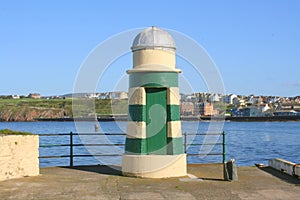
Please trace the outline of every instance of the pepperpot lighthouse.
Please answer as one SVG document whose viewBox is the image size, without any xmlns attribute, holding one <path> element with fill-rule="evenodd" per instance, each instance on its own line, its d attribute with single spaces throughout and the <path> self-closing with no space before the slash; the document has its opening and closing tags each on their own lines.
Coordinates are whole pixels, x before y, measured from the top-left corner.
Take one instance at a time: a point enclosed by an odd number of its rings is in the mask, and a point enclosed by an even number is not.
<svg viewBox="0 0 300 200">
<path fill-rule="evenodd" d="M 180 101 L 178 83 L 178 75 L 182 71 L 175 68 L 176 62 L 175 52 L 176 50 L 175 42 L 169 33 L 157 27 L 150 27 L 138 34 L 135 38 L 131 48 L 133 53 L 133 69 L 127 71 L 129 78 L 128 123 L 126 136 L 125 153 L 122 158 L 122 171 L 123 175 L 150 178 L 161 178 L 182 176 L 186 175 L 186 155 L 183 150 L 180 115 Z"/>
</svg>

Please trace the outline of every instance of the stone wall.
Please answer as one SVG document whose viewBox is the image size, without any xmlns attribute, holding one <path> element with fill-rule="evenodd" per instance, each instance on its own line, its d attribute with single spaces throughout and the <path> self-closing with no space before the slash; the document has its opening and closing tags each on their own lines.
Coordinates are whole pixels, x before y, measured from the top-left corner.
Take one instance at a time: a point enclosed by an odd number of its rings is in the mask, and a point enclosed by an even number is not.
<svg viewBox="0 0 300 200">
<path fill-rule="evenodd" d="M 18 178 L 28 176 L 35 176 L 39 174 L 39 161 L 38 157 L 39 155 L 38 151 L 39 145 L 39 137 L 36 135 L 0 135 L 0 181 L 14 178 Z"/>
<path fill-rule="evenodd" d="M 278 158 L 271 160 L 268 161 L 269 166 L 275 169 L 288 174 L 294 176 L 300 176 L 300 165 L 295 163 Z"/>
</svg>

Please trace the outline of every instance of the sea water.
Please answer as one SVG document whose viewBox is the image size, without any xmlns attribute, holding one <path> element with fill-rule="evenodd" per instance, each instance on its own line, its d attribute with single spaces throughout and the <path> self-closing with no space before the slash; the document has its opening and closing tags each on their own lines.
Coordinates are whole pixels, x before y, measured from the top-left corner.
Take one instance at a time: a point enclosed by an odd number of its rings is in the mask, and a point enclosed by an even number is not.
<svg viewBox="0 0 300 200">
<path fill-rule="evenodd" d="M 238 166 L 251 166 L 257 163 L 267 164 L 268 159 L 281 158 L 300 164 L 300 122 L 226 122 L 220 125 L 220 122 L 200 122 L 194 121 L 190 122 L 182 121 L 182 132 L 187 134 L 186 140 L 187 146 L 186 150 L 188 154 L 201 154 L 201 156 L 188 156 L 188 163 L 211 163 L 222 162 L 222 155 L 209 155 L 212 154 L 222 154 L 222 136 L 210 135 L 201 135 L 195 136 L 194 133 L 211 133 L 211 127 L 216 127 L 217 133 L 225 131 L 226 135 L 226 160 L 235 159 Z M 126 122 L 99 122 L 99 130 L 95 130 L 95 122 L 0 122 L 0 129 L 8 128 L 14 130 L 30 132 L 37 134 L 51 134 L 75 132 L 84 132 L 95 133 L 99 132 L 110 133 L 126 133 Z M 103 136 L 97 135 L 78 136 L 74 136 L 74 143 L 93 144 L 103 143 L 108 144 L 123 144 L 125 141 L 125 135 L 109 136 Z M 79 146 L 74 148 L 74 155 L 94 154 L 120 154 L 124 153 L 124 146 Z M 102 157 L 74 157 L 74 165 L 114 164 L 121 164 L 121 156 L 104 156 Z M 40 156 L 63 155 L 68 155 L 70 150 L 68 146 L 63 147 L 43 148 L 39 149 Z M 57 136 L 45 137 L 40 136 L 40 145 L 51 144 L 69 144 L 69 136 Z M 53 166 L 61 166 L 69 164 L 69 158 L 49 159 L 40 159 L 40 167 Z M 207 144 L 205 145 L 194 145 L 196 144 Z"/>
</svg>

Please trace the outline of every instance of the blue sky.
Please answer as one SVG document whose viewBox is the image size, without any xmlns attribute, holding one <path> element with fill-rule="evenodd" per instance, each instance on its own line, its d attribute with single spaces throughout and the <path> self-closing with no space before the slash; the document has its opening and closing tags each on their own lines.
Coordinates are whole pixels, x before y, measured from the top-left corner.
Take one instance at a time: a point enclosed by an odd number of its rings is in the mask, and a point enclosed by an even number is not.
<svg viewBox="0 0 300 200">
<path fill-rule="evenodd" d="M 188 35 L 204 47 L 216 64 L 223 79 L 227 93 L 289 96 L 300 95 L 300 2 L 288 0 L 240 1 L 82 1 L 6 1 L 2 0 L 0 4 L 0 67 L 1 71 L 0 88 L 0 95 L 11 94 L 22 94 L 26 95 L 31 92 L 36 92 L 46 95 L 64 94 L 72 92 L 75 79 L 80 66 L 88 55 L 97 45 L 113 35 L 127 30 L 155 25 L 163 28 L 172 29 Z M 124 75 L 124 69 L 131 67 L 131 54 L 115 63 L 114 76 L 119 77 Z M 111 82 L 98 87 L 99 92 L 112 90 Z M 206 91 L 203 81 L 199 80 L 199 85 L 195 84 L 193 88 L 198 91 Z"/>
</svg>

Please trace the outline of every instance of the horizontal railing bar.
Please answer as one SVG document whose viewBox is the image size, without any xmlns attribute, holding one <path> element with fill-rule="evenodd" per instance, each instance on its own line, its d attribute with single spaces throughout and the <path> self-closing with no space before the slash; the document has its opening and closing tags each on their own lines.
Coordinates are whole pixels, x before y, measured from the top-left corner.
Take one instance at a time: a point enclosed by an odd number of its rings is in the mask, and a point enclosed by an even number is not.
<svg viewBox="0 0 300 200">
<path fill-rule="evenodd" d="M 124 154 L 93 154 L 95 155 L 87 154 L 84 154 L 80 155 L 73 155 L 73 157 L 86 157 L 101 156 L 121 156 Z M 187 154 L 187 156 L 199 156 L 214 155 L 223 155 L 223 153 L 210 153 L 208 154 Z M 38 158 L 61 158 L 70 157 L 70 155 L 63 155 L 59 156 L 41 156 Z"/>
<path fill-rule="evenodd" d="M 84 135 L 107 135 L 118 136 L 116 135 L 124 136 L 127 134 L 125 133 L 72 133 L 73 136 L 79 135 L 77 136 Z M 206 135 L 213 135 L 218 136 L 216 135 L 221 135 L 224 133 L 183 133 L 183 134 L 188 136 L 201 135 L 205 136 Z M 57 134 L 38 134 L 36 135 L 43 136 L 67 136 L 71 134 L 69 133 L 59 133 Z"/>
<path fill-rule="evenodd" d="M 196 133 L 186 133 L 187 136 L 193 136 L 197 135 L 204 136 L 208 135 L 221 136 L 222 134 L 222 133 L 208 134 L 210 133 L 205 134 L 207 133 L 198 133 L 200 134 Z"/>
<path fill-rule="evenodd" d="M 187 156 L 200 156 L 213 155 L 225 155 L 222 153 L 209 153 L 207 154 L 187 154 Z"/>
<path fill-rule="evenodd" d="M 125 146 L 125 144 L 124 144 L 118 143 L 120 144 L 74 144 L 71 146 Z M 221 143 L 209 143 L 197 144 L 191 143 L 189 144 L 185 144 L 188 146 L 207 146 L 220 145 L 224 145 Z M 41 145 L 38 147 L 59 147 L 70 146 L 70 144 L 51 144 L 47 145 Z"/>
<path fill-rule="evenodd" d="M 125 144 L 74 144 L 71 146 L 78 146 L 76 147 L 83 146 L 125 146 Z"/>
<path fill-rule="evenodd" d="M 194 146 L 207 145 L 223 145 L 223 143 L 209 143 L 197 144 L 192 143 L 188 144 L 185 145 L 189 146 L 188 145 Z"/>
<path fill-rule="evenodd" d="M 124 136 L 127 134 L 125 133 L 75 133 L 72 135 L 80 135 L 78 136 L 83 135 L 120 135 Z"/>
<path fill-rule="evenodd" d="M 125 146 L 125 144 L 74 144 L 71 146 Z"/>
<path fill-rule="evenodd" d="M 70 144 L 51 144 L 47 145 L 39 145 L 39 147 L 47 148 L 48 147 L 59 147 L 70 146 Z"/>
<path fill-rule="evenodd" d="M 123 143 L 120 143 L 116 144 L 72 144 L 72 146 L 125 146 L 125 144 Z M 68 147 L 71 145 L 69 144 L 50 144 L 46 145 L 40 145 L 38 146 L 44 148 L 51 147 Z M 188 146 L 199 146 L 204 145 L 208 146 L 219 145 L 224 145 L 221 143 L 209 143 L 197 144 L 191 143 L 189 144 L 185 144 Z"/>
<path fill-rule="evenodd" d="M 197 164 L 207 164 L 202 162 L 201 161 L 199 162 L 194 162 L 198 160 L 193 160 L 193 163 L 189 163 L 192 165 Z M 224 163 L 216 161 L 210 161 L 209 164 L 224 164 Z"/>
<path fill-rule="evenodd" d="M 109 135 L 116 136 L 121 135 L 119 136 L 124 136 L 127 134 L 125 133 L 72 133 L 73 136 L 88 135 L 109 136 Z M 36 135 L 43 136 L 68 136 L 71 134 L 69 133 L 60 133 L 58 134 L 38 134 Z"/>
<path fill-rule="evenodd" d="M 90 157 L 99 156 L 97 157 L 102 156 L 121 156 L 124 154 L 93 154 L 95 155 L 87 154 L 84 154 L 80 155 L 74 155 L 71 157 Z M 39 158 L 43 159 L 46 158 L 61 158 L 70 157 L 70 155 L 63 155 L 59 156 L 40 156 Z"/>
<path fill-rule="evenodd" d="M 72 146 L 125 146 L 125 144 L 72 144 Z M 44 147 L 42 148 L 51 147 L 61 147 L 70 146 L 70 144 L 50 144 L 48 145 L 41 145 L 38 147 Z"/>
<path fill-rule="evenodd" d="M 78 146 L 93 145 L 97 146 L 98 145 L 126 145 L 123 143 L 117 143 L 115 144 L 73 144 L 73 146 Z M 222 143 L 198 143 L 194 144 L 196 143 L 189 143 L 185 145 L 222 145 Z M 51 144 L 47 145 L 44 146 L 50 146 L 52 145 L 53 146 L 57 145 L 58 146 L 70 146 L 70 144 Z M 42 147 L 45 145 L 40 145 L 40 147 Z"/>
<path fill-rule="evenodd" d="M 85 154 L 81 155 L 73 155 L 73 157 L 88 157 L 103 156 L 121 156 L 124 154 L 92 154 L 94 155 L 88 154 Z"/>
<path fill-rule="evenodd" d="M 62 155 L 60 156 L 40 156 L 38 157 L 43 159 L 46 158 L 63 158 L 70 157 L 70 155 Z"/>
<path fill-rule="evenodd" d="M 37 134 L 35 135 L 44 136 L 68 136 L 71 134 L 69 133 L 61 133 L 59 134 Z"/>
</svg>

